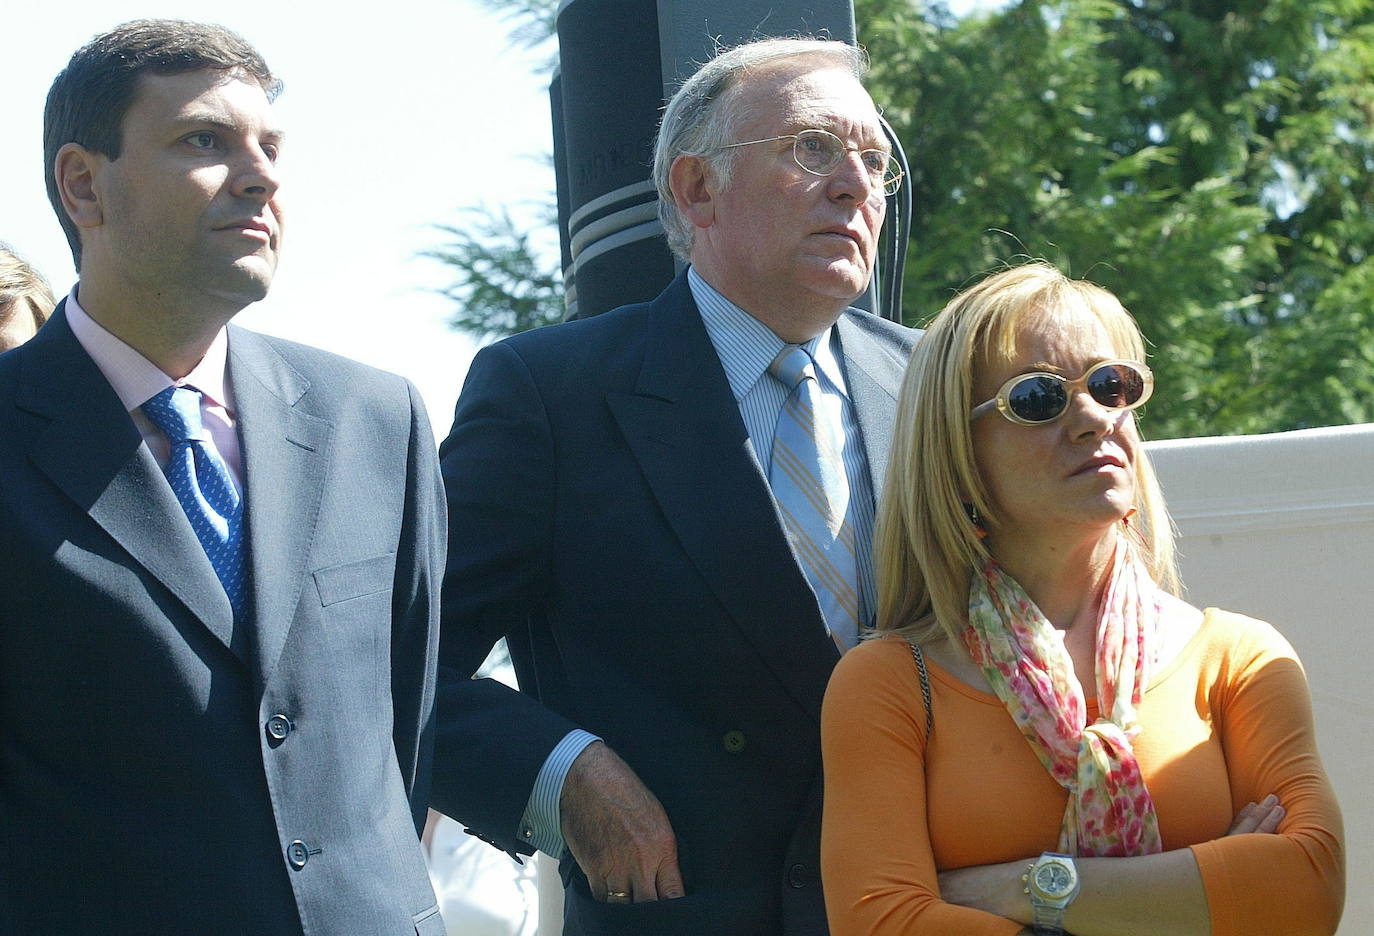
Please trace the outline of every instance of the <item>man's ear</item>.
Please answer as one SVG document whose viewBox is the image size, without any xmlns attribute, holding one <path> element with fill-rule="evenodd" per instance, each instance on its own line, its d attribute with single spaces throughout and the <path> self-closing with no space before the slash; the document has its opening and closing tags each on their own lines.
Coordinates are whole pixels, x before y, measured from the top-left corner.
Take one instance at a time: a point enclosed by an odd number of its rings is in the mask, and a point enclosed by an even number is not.
<svg viewBox="0 0 1374 936">
<path fill-rule="evenodd" d="M 715 178 L 703 157 L 683 154 L 675 159 L 670 169 L 669 182 L 677 211 L 697 228 L 709 228 L 715 221 Z"/>
<path fill-rule="evenodd" d="M 95 183 L 95 176 L 100 166 L 109 161 L 77 143 L 67 143 L 60 148 L 55 156 L 53 170 L 57 189 L 67 215 L 77 228 L 94 228 L 103 223 L 103 211 Z"/>
</svg>

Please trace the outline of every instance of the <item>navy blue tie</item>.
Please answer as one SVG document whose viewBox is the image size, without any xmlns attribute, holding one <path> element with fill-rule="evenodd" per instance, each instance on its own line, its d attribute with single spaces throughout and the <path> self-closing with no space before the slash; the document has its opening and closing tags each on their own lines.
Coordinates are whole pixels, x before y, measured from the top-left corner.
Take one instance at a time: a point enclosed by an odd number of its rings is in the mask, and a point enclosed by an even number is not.
<svg viewBox="0 0 1374 936">
<path fill-rule="evenodd" d="M 240 612 L 243 587 L 242 502 L 226 465 L 201 422 L 201 392 L 191 387 L 167 387 L 142 405 L 143 412 L 169 439 L 171 450 L 164 472 L 227 594 L 236 614 Z"/>
</svg>

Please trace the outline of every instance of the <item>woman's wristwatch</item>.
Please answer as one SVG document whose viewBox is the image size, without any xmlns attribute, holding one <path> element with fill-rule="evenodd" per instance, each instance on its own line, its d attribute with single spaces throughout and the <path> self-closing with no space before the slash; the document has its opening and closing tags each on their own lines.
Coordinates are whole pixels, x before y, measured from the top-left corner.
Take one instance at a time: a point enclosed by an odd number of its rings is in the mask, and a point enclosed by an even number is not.
<svg viewBox="0 0 1374 936">
<path fill-rule="evenodd" d="M 1024 892 L 1029 894 L 1033 911 L 1033 929 L 1037 936 L 1062 936 L 1064 911 L 1079 894 L 1080 884 L 1074 858 L 1066 854 L 1045 852 L 1029 866 L 1022 878 L 1025 885 Z"/>
</svg>

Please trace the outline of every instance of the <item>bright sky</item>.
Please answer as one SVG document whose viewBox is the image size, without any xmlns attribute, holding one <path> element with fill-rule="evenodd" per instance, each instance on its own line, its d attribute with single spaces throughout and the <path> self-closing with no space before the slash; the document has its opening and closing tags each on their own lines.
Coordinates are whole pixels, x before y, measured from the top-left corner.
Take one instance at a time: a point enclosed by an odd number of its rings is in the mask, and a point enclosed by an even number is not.
<svg viewBox="0 0 1374 936">
<path fill-rule="evenodd" d="M 419 386 L 438 434 L 444 434 L 475 344 L 444 326 L 452 304 L 433 291 L 450 281 L 444 266 L 416 254 L 442 245 L 444 236 L 431 225 L 459 222 L 461 208 L 482 203 L 518 207 L 551 200 L 552 172 L 538 158 L 552 149 L 544 53 L 512 49 L 507 25 L 470 0 L 392 0 L 384 5 L 338 4 L 323 12 L 318 4 L 237 5 L 209 0 L 68 0 L 58 3 L 17 0 L 5 10 L 5 51 L 0 57 L 0 87 L 5 88 L 5 130 L 0 147 L 0 241 L 8 242 L 46 275 L 59 297 L 69 291 L 75 276 L 68 247 L 44 193 L 41 151 L 42 105 L 49 85 L 75 49 L 97 32 L 138 17 L 172 17 L 223 23 L 255 44 L 287 86 L 276 107 L 289 136 L 283 157 L 288 228 L 282 264 L 268 300 L 246 309 L 236 321 L 263 331 L 316 345 L 409 377 Z M 1006 0 L 954 0 L 956 12 L 1002 4 Z"/>
</svg>

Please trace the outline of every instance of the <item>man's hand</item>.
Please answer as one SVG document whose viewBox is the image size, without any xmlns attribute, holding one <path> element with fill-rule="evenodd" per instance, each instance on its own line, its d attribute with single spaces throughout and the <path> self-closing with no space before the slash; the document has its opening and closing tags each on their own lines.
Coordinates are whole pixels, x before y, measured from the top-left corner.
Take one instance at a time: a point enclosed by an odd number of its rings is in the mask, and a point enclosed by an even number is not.
<svg viewBox="0 0 1374 936">
<path fill-rule="evenodd" d="M 643 902 L 681 897 L 685 894 L 677 859 L 675 836 L 662 805 L 621 758 L 600 741 L 588 745 L 578 756 L 567 775 L 560 798 L 561 830 L 565 841 L 588 880 L 593 897 L 606 902 L 608 894 L 630 895 L 621 901 Z"/>
</svg>

